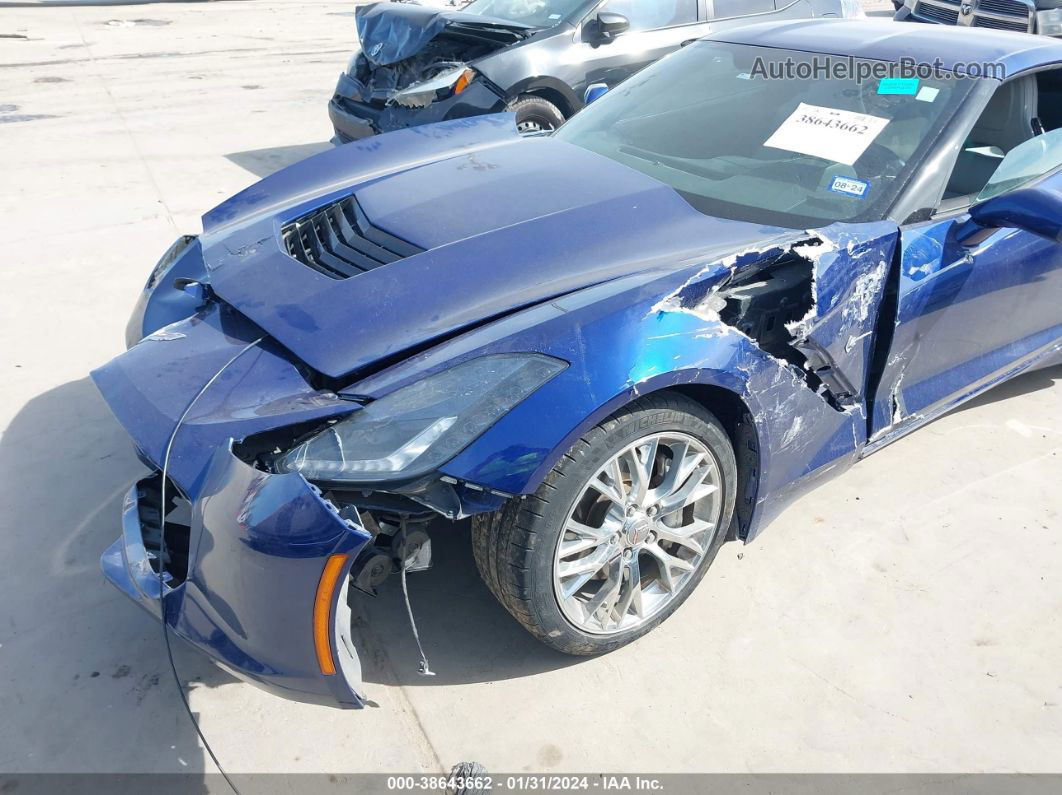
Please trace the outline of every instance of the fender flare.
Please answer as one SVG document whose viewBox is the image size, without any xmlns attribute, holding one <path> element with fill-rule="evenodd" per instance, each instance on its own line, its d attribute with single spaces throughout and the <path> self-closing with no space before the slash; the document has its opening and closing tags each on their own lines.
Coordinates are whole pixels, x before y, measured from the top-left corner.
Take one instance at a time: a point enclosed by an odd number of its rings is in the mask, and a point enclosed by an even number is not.
<svg viewBox="0 0 1062 795">
<path fill-rule="evenodd" d="M 733 374 L 711 369 L 689 369 L 660 374 L 638 383 L 627 385 L 624 389 L 602 404 L 564 436 L 543 460 L 537 469 L 529 477 L 525 492 L 530 493 L 536 490 L 548 473 L 579 438 L 592 428 L 610 416 L 642 397 L 677 387 L 699 386 L 720 389 L 728 393 L 754 415 L 754 400 L 746 388 L 746 384 Z M 753 424 L 758 439 L 760 430 Z"/>
<path fill-rule="evenodd" d="M 536 76 L 523 79 L 512 86 L 506 91 L 511 101 L 524 94 L 535 94 L 556 104 L 557 99 L 562 100 L 559 108 L 567 119 L 583 107 L 583 101 L 567 83 L 560 79 L 549 76 Z"/>
</svg>

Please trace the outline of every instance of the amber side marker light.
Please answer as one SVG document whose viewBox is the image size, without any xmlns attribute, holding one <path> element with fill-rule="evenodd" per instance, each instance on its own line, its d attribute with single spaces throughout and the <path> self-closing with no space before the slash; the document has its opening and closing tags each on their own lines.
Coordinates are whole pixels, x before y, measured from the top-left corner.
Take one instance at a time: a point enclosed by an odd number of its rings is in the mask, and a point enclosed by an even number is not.
<svg viewBox="0 0 1062 795">
<path fill-rule="evenodd" d="M 454 85 L 453 91 L 454 95 L 459 95 L 470 85 L 476 74 L 473 69 L 469 68 L 463 72 Z"/>
<path fill-rule="evenodd" d="M 332 676 L 336 674 L 331 645 L 330 619 L 331 607 L 336 589 L 349 556 L 345 554 L 336 554 L 329 557 L 326 562 L 319 582 L 314 603 L 313 624 L 314 644 L 320 670 L 323 675 Z"/>
</svg>

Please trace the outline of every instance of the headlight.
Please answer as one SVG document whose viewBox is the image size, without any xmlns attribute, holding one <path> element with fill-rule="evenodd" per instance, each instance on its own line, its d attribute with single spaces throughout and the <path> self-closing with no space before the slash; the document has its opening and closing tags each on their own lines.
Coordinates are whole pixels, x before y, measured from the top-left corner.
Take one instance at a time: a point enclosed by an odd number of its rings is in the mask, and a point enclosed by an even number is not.
<svg viewBox="0 0 1062 795">
<path fill-rule="evenodd" d="M 374 402 L 287 452 L 275 462 L 279 472 L 298 472 L 309 480 L 333 483 L 356 483 L 418 476 L 431 471 L 452 458 L 529 395 L 568 366 L 565 362 L 540 354 L 499 354 L 473 359 L 398 390 Z"/>
<path fill-rule="evenodd" d="M 1037 20 L 1037 32 L 1042 35 L 1055 36 L 1062 36 L 1062 8 L 1056 8 L 1037 12 L 1036 16 Z"/>
<path fill-rule="evenodd" d="M 468 67 L 459 67 L 441 73 L 432 79 L 415 84 L 395 93 L 393 98 L 396 103 L 408 107 L 425 107 L 437 99 L 460 94 L 469 86 L 476 75 L 476 71 Z"/>
</svg>

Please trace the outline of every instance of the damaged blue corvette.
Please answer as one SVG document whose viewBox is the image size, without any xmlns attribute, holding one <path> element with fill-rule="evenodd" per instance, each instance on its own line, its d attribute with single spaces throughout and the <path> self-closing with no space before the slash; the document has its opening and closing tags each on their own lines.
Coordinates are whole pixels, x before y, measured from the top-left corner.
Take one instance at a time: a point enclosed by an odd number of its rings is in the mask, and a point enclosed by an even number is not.
<svg viewBox="0 0 1062 795">
<path fill-rule="evenodd" d="M 484 582 L 513 617 L 544 643 L 572 655 L 606 652 L 640 637 L 667 618 L 695 588 L 725 540 L 749 541 L 799 495 L 890 442 L 1016 373 L 1058 361 L 1062 341 L 1062 44 L 1047 39 L 973 29 L 958 43 L 947 29 L 853 21 L 772 23 L 717 33 L 644 70 L 545 138 L 520 138 L 511 116 L 489 116 L 414 128 L 335 148 L 268 177 L 204 215 L 202 236 L 180 239 L 152 271 L 129 325 L 129 350 L 92 374 L 152 474 L 132 487 L 123 507 L 122 535 L 101 557 L 106 577 L 180 636 L 242 677 L 285 697 L 347 708 L 364 703 L 349 604 L 392 572 L 422 569 L 431 557 L 425 526 L 435 517 L 472 518 L 473 548 Z M 828 80 L 770 79 L 770 68 L 830 56 L 851 68 L 941 58 L 942 72 L 900 79 L 835 72 Z M 967 78 L 954 71 L 959 59 L 1003 64 L 1006 78 Z"/>
</svg>

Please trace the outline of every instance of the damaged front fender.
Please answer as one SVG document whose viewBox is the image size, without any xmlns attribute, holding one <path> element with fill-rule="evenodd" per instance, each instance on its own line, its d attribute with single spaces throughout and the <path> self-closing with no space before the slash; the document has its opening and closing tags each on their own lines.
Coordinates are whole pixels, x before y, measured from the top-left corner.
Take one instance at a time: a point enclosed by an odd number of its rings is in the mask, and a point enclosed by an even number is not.
<svg viewBox="0 0 1062 795">
<path fill-rule="evenodd" d="M 887 271 L 897 235 L 894 224 L 870 224 L 792 234 L 739 254 L 711 259 L 668 274 L 644 273 L 593 287 L 530 309 L 445 344 L 391 372 L 357 385 L 366 395 L 407 373 L 437 366 L 449 359 L 505 351 L 536 351 L 569 361 L 571 366 L 513 410 L 442 469 L 455 480 L 515 494 L 531 494 L 562 454 L 588 429 L 640 395 L 666 388 L 707 387 L 728 392 L 742 402 L 754 424 L 758 459 L 745 488 L 755 502 L 737 531 L 747 539 L 807 488 L 853 463 L 866 440 L 865 392 Z M 823 372 L 826 361 L 836 373 Z"/>
</svg>

